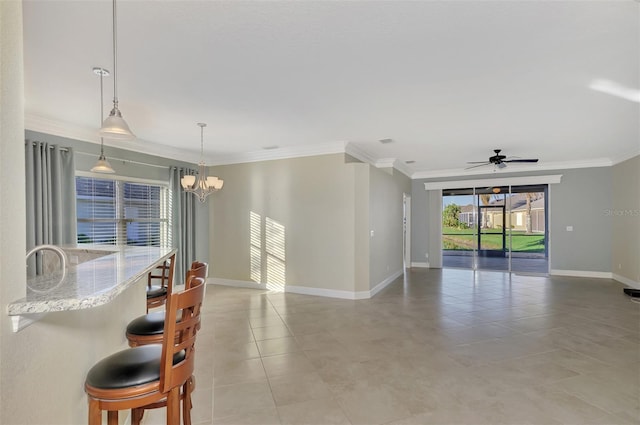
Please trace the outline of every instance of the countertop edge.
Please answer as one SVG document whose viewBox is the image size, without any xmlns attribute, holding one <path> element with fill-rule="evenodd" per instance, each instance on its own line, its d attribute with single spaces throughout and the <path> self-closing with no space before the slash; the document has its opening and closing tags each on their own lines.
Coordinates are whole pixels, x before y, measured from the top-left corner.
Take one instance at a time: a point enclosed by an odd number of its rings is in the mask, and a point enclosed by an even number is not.
<svg viewBox="0 0 640 425">
<path fill-rule="evenodd" d="M 159 264 L 169 258 L 177 252 L 175 248 L 158 258 L 157 260 L 124 281 L 120 282 L 108 290 L 80 298 L 69 298 L 53 300 L 25 301 L 18 301 L 12 302 L 7 305 L 7 315 L 14 316 L 32 314 L 39 314 L 52 312 L 71 311 L 87 309 L 101 306 L 110 302 L 127 289 Z"/>
</svg>

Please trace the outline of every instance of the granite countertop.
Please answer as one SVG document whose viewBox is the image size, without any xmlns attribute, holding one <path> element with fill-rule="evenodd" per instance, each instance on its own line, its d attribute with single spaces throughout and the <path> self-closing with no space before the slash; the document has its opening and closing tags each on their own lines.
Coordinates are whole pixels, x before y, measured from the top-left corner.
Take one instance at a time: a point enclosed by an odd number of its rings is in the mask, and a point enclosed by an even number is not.
<svg viewBox="0 0 640 425">
<path fill-rule="evenodd" d="M 10 303 L 7 309 L 10 316 L 85 309 L 99 306 L 108 303 L 156 266 L 178 251 L 172 248 L 155 247 L 78 245 L 73 247 L 61 246 L 71 260 L 67 267 L 66 276 L 60 282 L 61 272 L 35 278 L 28 278 L 26 297 Z M 83 258 L 84 262 L 77 263 L 79 258 Z"/>
</svg>

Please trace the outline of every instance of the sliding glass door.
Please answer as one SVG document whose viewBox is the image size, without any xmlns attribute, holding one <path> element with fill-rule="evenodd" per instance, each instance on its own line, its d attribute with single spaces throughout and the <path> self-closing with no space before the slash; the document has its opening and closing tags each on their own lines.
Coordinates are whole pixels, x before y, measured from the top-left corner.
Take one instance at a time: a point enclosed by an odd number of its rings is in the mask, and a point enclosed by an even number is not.
<svg viewBox="0 0 640 425">
<path fill-rule="evenodd" d="M 548 230 L 546 225 L 547 221 L 547 185 L 538 186 L 511 186 L 512 200 L 510 217 L 511 239 L 511 270 L 515 272 L 532 273 L 548 273 Z"/>
<path fill-rule="evenodd" d="M 546 214 L 546 185 L 539 186 L 507 186 L 443 190 L 443 205 L 442 242 L 443 266 L 481 270 L 492 270 L 537 273 L 548 273 Z"/>
<path fill-rule="evenodd" d="M 472 189 L 464 189 L 448 192 L 447 196 L 443 196 L 443 213 L 442 234 L 443 266 L 447 267 L 466 268 L 475 269 L 475 254 L 478 248 L 477 217 L 477 206 L 475 200 L 476 198 Z"/>
</svg>

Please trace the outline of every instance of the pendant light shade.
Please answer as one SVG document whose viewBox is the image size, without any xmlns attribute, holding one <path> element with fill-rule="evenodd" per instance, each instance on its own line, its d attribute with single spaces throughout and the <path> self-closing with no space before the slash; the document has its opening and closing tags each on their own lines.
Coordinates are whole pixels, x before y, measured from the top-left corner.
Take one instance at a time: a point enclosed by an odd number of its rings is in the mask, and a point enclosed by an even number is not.
<svg viewBox="0 0 640 425">
<path fill-rule="evenodd" d="M 105 154 L 101 154 L 98 160 L 95 165 L 91 168 L 91 172 L 102 173 L 107 173 L 111 174 L 116 172 L 114 170 L 111 166 L 104 155 Z"/>
<path fill-rule="evenodd" d="M 114 140 L 131 140 L 137 137 L 133 134 L 125 120 L 123 119 L 120 110 L 114 107 L 109 116 L 105 119 L 99 132 L 102 137 Z"/>
<path fill-rule="evenodd" d="M 131 140 L 136 138 L 123 118 L 118 106 L 117 85 L 117 23 L 116 0 L 112 0 L 113 10 L 113 67 L 114 87 L 113 108 L 109 116 L 104 121 L 99 131 L 100 136 L 106 138 L 114 140 Z"/>
<path fill-rule="evenodd" d="M 115 173 L 114 169 L 111 166 L 107 160 L 104 154 L 104 140 L 101 136 L 100 140 L 101 142 L 101 149 L 99 158 L 96 164 L 91 168 L 90 172 L 101 173 Z M 100 120 L 102 123 L 103 113 L 103 77 L 108 76 L 110 72 L 104 68 L 96 67 L 93 68 L 93 72 L 100 77 Z"/>
</svg>

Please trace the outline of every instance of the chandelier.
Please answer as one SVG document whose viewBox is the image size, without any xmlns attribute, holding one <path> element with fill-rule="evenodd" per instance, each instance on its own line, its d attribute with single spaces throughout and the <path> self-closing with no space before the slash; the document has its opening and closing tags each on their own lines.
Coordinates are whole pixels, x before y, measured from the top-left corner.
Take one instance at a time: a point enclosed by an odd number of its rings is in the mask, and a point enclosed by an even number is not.
<svg viewBox="0 0 640 425">
<path fill-rule="evenodd" d="M 201 159 L 199 163 L 199 168 L 197 177 L 194 175 L 186 175 L 181 178 L 181 185 L 185 192 L 190 192 L 195 194 L 198 198 L 200 202 L 204 203 L 207 196 L 219 190 L 223 187 L 224 181 L 215 176 L 206 177 L 203 148 L 203 131 L 207 124 L 203 123 L 196 123 L 201 129 Z"/>
</svg>

